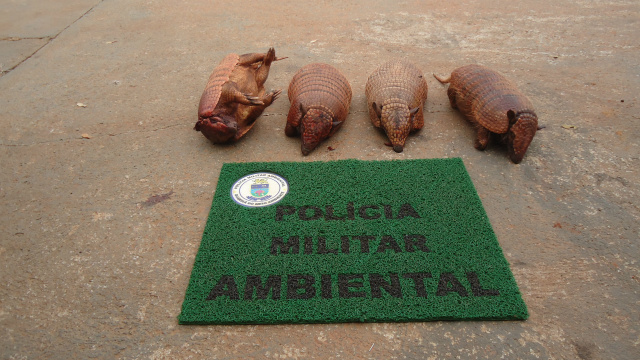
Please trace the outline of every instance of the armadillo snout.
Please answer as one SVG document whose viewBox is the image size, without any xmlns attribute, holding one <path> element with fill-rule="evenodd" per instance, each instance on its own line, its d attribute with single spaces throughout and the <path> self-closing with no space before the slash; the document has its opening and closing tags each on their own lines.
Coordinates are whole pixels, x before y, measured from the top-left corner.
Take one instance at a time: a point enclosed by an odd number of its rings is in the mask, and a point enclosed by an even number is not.
<svg viewBox="0 0 640 360">
<path fill-rule="evenodd" d="M 309 149 L 304 147 L 303 145 L 301 148 L 302 155 L 306 156 L 314 149 Z"/>
<path fill-rule="evenodd" d="M 403 152 L 406 140 L 409 134 L 409 132 L 400 131 L 396 131 L 392 132 L 390 130 L 387 134 L 387 135 L 391 143 L 392 147 L 395 152 L 399 153 Z"/>
<path fill-rule="evenodd" d="M 306 156 L 307 155 L 313 151 L 318 145 L 322 139 L 318 139 L 317 137 L 311 136 L 305 137 L 303 133 L 303 135 L 301 138 L 301 150 L 302 154 Z"/>
<path fill-rule="evenodd" d="M 332 117 L 325 112 L 317 109 L 309 109 L 301 121 L 302 134 L 301 135 L 301 150 L 303 155 L 307 155 L 318 146 L 319 143 L 328 137 L 332 128 Z"/>
<path fill-rule="evenodd" d="M 408 107 L 404 106 L 398 106 L 396 107 L 389 106 L 383 107 L 382 118 L 382 126 L 393 147 L 393 150 L 398 153 L 402 152 L 407 138 L 411 130 L 411 119 Z"/>
<path fill-rule="evenodd" d="M 220 117 L 204 118 L 199 119 L 194 128 L 196 131 L 200 131 L 205 137 L 214 143 L 219 144 L 228 142 L 234 138 L 238 130 L 237 122 L 227 120 L 225 116 Z"/>
<path fill-rule="evenodd" d="M 524 113 L 519 115 L 517 121 L 511 126 L 509 139 L 507 144 L 509 157 L 513 163 L 517 164 L 521 162 L 525 155 L 532 140 L 536 133 L 538 124 L 536 115 L 534 114 Z"/>
</svg>

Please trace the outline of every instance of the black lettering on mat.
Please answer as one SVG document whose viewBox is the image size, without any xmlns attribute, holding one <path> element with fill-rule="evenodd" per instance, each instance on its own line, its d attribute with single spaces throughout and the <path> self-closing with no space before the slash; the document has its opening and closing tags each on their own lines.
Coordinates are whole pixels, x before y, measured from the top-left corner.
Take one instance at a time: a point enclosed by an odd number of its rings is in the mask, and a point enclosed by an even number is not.
<svg viewBox="0 0 640 360">
<path fill-rule="evenodd" d="M 313 285 L 315 284 L 315 278 L 311 275 L 296 274 L 288 275 L 287 286 L 287 299 L 308 299 L 313 298 L 316 294 L 316 289 Z"/>
<path fill-rule="evenodd" d="M 379 246 L 376 252 L 378 253 L 382 253 L 386 251 L 388 249 L 394 250 L 394 252 L 398 253 L 402 252 L 401 248 L 400 247 L 396 241 L 394 240 L 392 236 L 386 235 L 385 234 L 380 242 Z"/>
<path fill-rule="evenodd" d="M 410 216 L 416 218 L 420 218 L 420 216 L 417 212 L 409 203 L 404 203 L 401 207 L 398 214 L 397 219 L 401 219 L 405 217 Z"/>
<path fill-rule="evenodd" d="M 288 206 L 278 205 L 276 209 L 276 216 L 274 220 L 279 221 L 283 220 L 284 216 L 287 215 L 291 215 L 295 213 L 296 209 L 294 206 Z"/>
<path fill-rule="evenodd" d="M 484 289 L 481 285 L 479 281 L 478 276 L 476 272 L 467 272 L 466 274 L 472 290 L 473 296 L 497 296 L 500 294 L 498 290 L 492 289 Z"/>
<path fill-rule="evenodd" d="M 303 206 L 299 209 L 298 213 L 300 220 L 316 220 L 322 217 L 323 216 L 323 212 L 322 211 L 319 207 L 313 206 Z M 313 214 L 311 215 L 310 216 L 308 210 L 312 210 Z"/>
<path fill-rule="evenodd" d="M 350 247 L 349 236 L 341 236 L 341 249 L 342 253 L 349 254 L 350 252 Z"/>
<path fill-rule="evenodd" d="M 380 218 L 381 214 L 376 212 L 377 213 L 370 213 L 372 214 L 367 213 L 367 210 L 370 209 L 374 210 L 378 210 L 380 208 L 376 205 L 364 205 L 366 206 L 362 206 L 359 210 L 359 216 L 364 219 L 376 219 Z"/>
<path fill-rule="evenodd" d="M 405 243 L 405 250 L 408 252 L 414 252 L 416 248 L 424 252 L 430 252 L 430 249 L 426 245 L 426 236 L 419 234 L 413 234 L 411 235 L 404 235 Z"/>
<path fill-rule="evenodd" d="M 286 243 L 282 237 L 273 237 L 271 246 L 270 251 L 272 255 L 278 255 L 278 249 L 280 249 L 280 254 L 289 254 L 290 250 L 291 250 L 293 254 L 298 254 L 300 246 L 300 240 L 298 236 L 291 236 Z M 305 246 L 306 249 L 306 243 Z"/>
<path fill-rule="evenodd" d="M 267 280 L 265 285 L 263 287 L 262 281 L 260 275 L 248 275 L 246 279 L 246 283 L 244 293 L 244 300 L 253 300 L 254 289 L 255 290 L 257 299 L 261 300 L 267 298 L 269 292 L 271 291 L 272 299 L 276 300 L 280 299 L 280 295 L 281 289 L 282 279 L 280 275 L 272 275 L 268 276 Z"/>
<path fill-rule="evenodd" d="M 351 287 L 352 288 L 358 289 L 363 287 L 364 274 L 338 274 L 338 290 L 340 298 L 348 298 L 365 297 L 366 293 L 363 291 L 350 291 Z M 353 281 L 358 280 L 360 281 Z"/>
<path fill-rule="evenodd" d="M 343 220 L 346 218 L 334 215 L 334 210 L 332 205 L 328 205 L 325 207 L 326 211 L 325 220 Z"/>
<path fill-rule="evenodd" d="M 346 209 L 346 216 L 342 215 L 336 215 L 335 210 L 333 205 L 327 205 L 324 207 L 325 213 L 320 206 L 308 205 L 302 206 L 298 208 L 288 205 L 277 205 L 276 210 L 275 221 L 282 221 L 288 216 L 298 213 L 298 218 L 303 221 L 316 220 L 323 218 L 325 221 L 338 220 L 355 220 L 355 207 L 353 202 L 348 202 Z M 388 204 L 383 204 L 379 205 L 363 205 L 359 207 L 358 214 L 362 219 L 373 220 L 381 218 L 383 214 L 386 219 L 394 219 L 392 206 Z M 409 202 L 401 205 L 395 219 L 402 219 L 406 217 L 422 218 Z M 379 211 L 382 206 L 383 212 Z"/>
<path fill-rule="evenodd" d="M 331 274 L 322 274 L 321 277 L 321 297 L 324 299 L 331 299 L 332 297 L 332 279 Z"/>
<path fill-rule="evenodd" d="M 441 273 L 436 294 L 436 296 L 446 296 L 451 292 L 455 292 L 459 294 L 459 296 L 464 297 L 468 296 L 468 292 L 456 277 L 453 273 L 445 272 L 446 273 Z"/>
<path fill-rule="evenodd" d="M 313 252 L 313 238 L 310 236 L 305 236 L 304 241 L 304 254 L 312 254 Z"/>
<path fill-rule="evenodd" d="M 375 240 L 375 236 L 365 235 L 361 236 L 353 236 L 353 239 L 361 241 L 360 242 L 361 248 L 361 252 L 364 253 L 369 253 L 369 241 Z"/>
<path fill-rule="evenodd" d="M 371 296 L 374 298 L 382 298 L 382 293 L 381 289 L 383 289 L 393 297 L 400 298 L 402 297 L 402 293 L 398 274 L 392 273 L 389 274 L 390 281 L 388 283 L 380 274 L 370 273 L 370 278 Z"/>
<path fill-rule="evenodd" d="M 337 274 L 337 281 L 338 297 L 343 298 L 359 298 L 368 296 L 364 289 L 365 275 L 369 276 L 369 284 L 372 298 L 383 298 L 383 290 L 392 297 L 399 298 L 403 297 L 399 273 L 389 273 L 388 277 L 375 273 L 370 274 Z M 281 300 L 282 279 L 283 275 L 269 275 L 264 283 L 261 275 L 247 275 L 244 290 L 244 300 L 255 300 L 263 300 L 268 298 L 270 293 L 273 300 Z M 312 275 L 292 274 L 287 276 L 287 299 L 311 299 L 317 295 L 316 278 Z M 221 296 L 225 296 L 232 300 L 240 300 L 237 283 L 232 275 L 222 275 L 205 300 L 214 300 Z M 469 296 L 468 291 L 452 272 L 445 272 L 440 274 L 435 296 L 446 296 L 452 293 L 457 293 L 461 297 Z M 403 278 L 412 280 L 417 297 L 427 298 L 425 279 L 432 278 L 432 274 L 427 271 L 402 274 Z M 465 272 L 473 296 L 500 296 L 499 290 L 484 288 L 481 284 L 477 272 Z M 330 274 L 321 274 L 320 279 L 320 296 L 324 299 L 333 299 L 334 277 Z"/>
<path fill-rule="evenodd" d="M 318 254 L 335 254 L 339 253 L 337 248 L 333 249 L 327 247 L 327 242 L 325 237 L 319 235 L 318 240 Z"/>
<path fill-rule="evenodd" d="M 233 300 L 238 300 L 239 296 L 236 283 L 234 277 L 231 275 L 223 275 L 221 278 L 211 291 L 209 295 L 205 300 L 213 300 L 220 296 L 227 296 Z"/>
<path fill-rule="evenodd" d="M 424 282 L 424 278 L 432 278 L 432 274 L 429 272 L 418 272 L 416 273 L 408 273 L 403 275 L 404 278 L 412 279 L 414 283 L 414 287 L 416 290 L 416 296 L 421 297 L 427 298 L 427 294 Z"/>
</svg>

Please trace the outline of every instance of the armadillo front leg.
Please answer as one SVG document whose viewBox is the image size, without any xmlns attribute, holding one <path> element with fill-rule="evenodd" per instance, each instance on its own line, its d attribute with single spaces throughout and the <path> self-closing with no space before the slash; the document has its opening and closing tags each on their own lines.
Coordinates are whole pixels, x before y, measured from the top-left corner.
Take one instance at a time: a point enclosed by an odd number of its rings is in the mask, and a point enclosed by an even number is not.
<svg viewBox="0 0 640 360">
<path fill-rule="evenodd" d="M 450 85 L 449 88 L 448 87 L 447 92 L 451 107 L 454 109 L 457 109 L 456 92 Z"/>
<path fill-rule="evenodd" d="M 296 136 L 298 133 L 298 128 L 303 115 L 303 113 L 299 103 L 295 101 L 291 104 L 287 118 L 287 123 L 285 129 L 285 134 L 290 137 Z"/>
<path fill-rule="evenodd" d="M 272 90 L 268 93 L 263 96 L 260 100 L 264 103 L 265 107 L 270 106 L 276 99 L 281 93 L 280 89 L 276 90 Z"/>
<path fill-rule="evenodd" d="M 474 146 L 477 150 L 481 150 L 481 151 L 485 150 L 489 142 L 491 133 L 490 132 L 490 131 L 483 127 L 479 125 L 476 125 L 477 134 Z"/>
<path fill-rule="evenodd" d="M 221 93 L 221 100 L 224 100 L 224 102 L 236 102 L 245 105 L 251 105 L 255 106 L 260 105 L 264 105 L 263 101 L 259 98 L 251 95 L 251 94 L 242 93 L 233 82 L 228 82 L 223 85 Z"/>
<path fill-rule="evenodd" d="M 412 115 L 412 126 L 411 130 L 414 131 L 422 129 L 424 125 L 424 120 L 423 109 L 421 108 L 420 107 L 416 113 Z"/>
</svg>

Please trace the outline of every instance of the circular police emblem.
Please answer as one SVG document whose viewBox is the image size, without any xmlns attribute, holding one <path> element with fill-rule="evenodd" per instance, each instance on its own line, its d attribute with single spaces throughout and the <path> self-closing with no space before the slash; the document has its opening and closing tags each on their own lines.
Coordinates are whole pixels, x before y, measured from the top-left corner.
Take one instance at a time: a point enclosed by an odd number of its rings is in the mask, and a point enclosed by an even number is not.
<svg viewBox="0 0 640 360">
<path fill-rule="evenodd" d="M 263 207 L 272 205 L 282 200 L 289 190 L 288 182 L 282 176 L 272 173 L 262 172 L 248 175 L 243 177 L 235 182 L 231 189 L 231 198 L 240 205 L 248 207 Z"/>
</svg>

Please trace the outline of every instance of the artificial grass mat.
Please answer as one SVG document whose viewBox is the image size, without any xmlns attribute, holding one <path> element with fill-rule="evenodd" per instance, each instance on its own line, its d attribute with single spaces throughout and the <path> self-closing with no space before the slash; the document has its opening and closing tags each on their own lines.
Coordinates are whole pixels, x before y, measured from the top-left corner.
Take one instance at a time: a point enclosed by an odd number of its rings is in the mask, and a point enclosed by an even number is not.
<svg viewBox="0 0 640 360">
<path fill-rule="evenodd" d="M 448 320 L 514 320 L 528 318 L 527 309 L 471 180 L 460 158 L 389 161 L 365 161 L 229 163 L 223 165 L 208 219 L 179 318 L 179 324 L 241 324 L 375 322 Z M 288 181 L 288 193 L 274 205 L 253 208 L 240 205 L 231 198 L 233 184 L 247 175 L 259 172 L 276 173 Z"/>
</svg>

